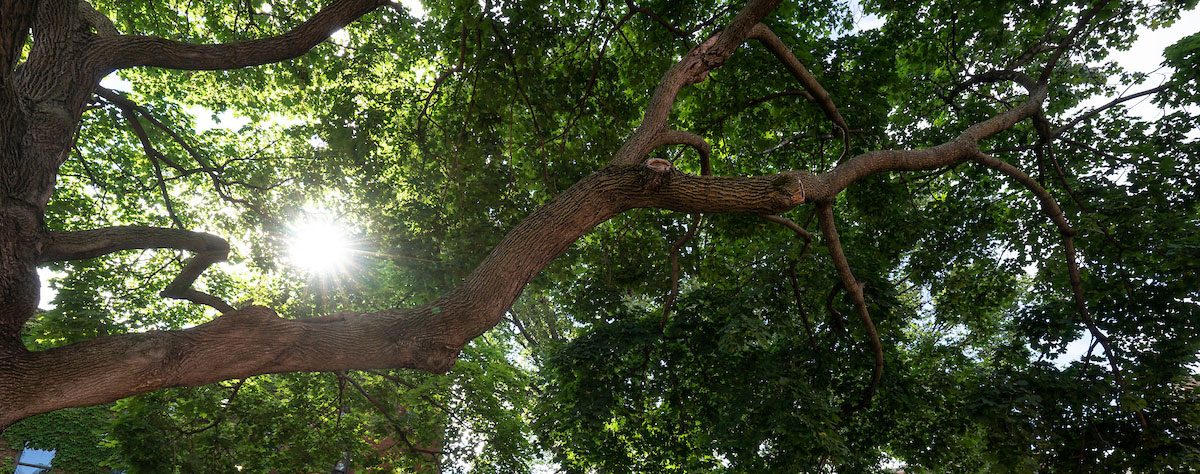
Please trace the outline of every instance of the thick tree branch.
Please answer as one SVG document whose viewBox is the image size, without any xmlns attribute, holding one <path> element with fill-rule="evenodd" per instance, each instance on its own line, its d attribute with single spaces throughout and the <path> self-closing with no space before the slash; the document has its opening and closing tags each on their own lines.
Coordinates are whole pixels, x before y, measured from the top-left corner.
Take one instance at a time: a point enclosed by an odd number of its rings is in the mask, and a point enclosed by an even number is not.
<svg viewBox="0 0 1200 474">
<path fill-rule="evenodd" d="M 4 13 L 0 18 L 0 84 L 6 81 L 21 56 L 21 52 L 29 34 L 31 25 L 33 21 L 37 0 L 0 0 L 0 10 Z"/>
<path fill-rule="evenodd" d="M 190 329 L 108 336 L 40 352 L 21 352 L 2 361 L 12 369 L 0 384 L 0 406 L 18 408 L 0 413 L 0 428 L 27 416 L 60 408 L 98 404 L 169 386 L 196 385 L 266 373 L 384 368 L 411 368 L 439 374 L 449 370 L 464 345 L 498 323 L 526 285 L 540 271 L 590 229 L 620 213 L 633 208 L 659 208 L 688 213 L 777 214 L 810 200 L 827 207 L 834 196 L 852 181 L 880 171 L 936 168 L 973 156 L 979 140 L 999 132 L 1037 112 L 1046 90 L 1035 87 L 1026 103 L 967 129 L 954 141 L 926 150 L 872 152 L 846 161 L 822 176 L 800 171 L 755 177 L 715 177 L 684 174 L 663 160 L 644 160 L 648 152 L 664 143 L 699 144 L 692 135 L 670 132 L 665 123 L 679 88 L 703 79 L 708 72 L 722 65 L 778 0 L 752 1 L 725 29 L 695 48 L 665 74 L 649 103 L 644 121 L 607 166 L 587 176 L 538 209 L 511 230 L 462 283 L 426 306 L 365 313 L 339 313 L 306 320 L 285 320 L 268 308 L 254 307 L 229 312 L 208 323 Z M 378 2 L 341 0 L 289 34 L 310 42 L 298 47 L 284 47 L 282 37 L 228 45 L 194 46 L 153 38 L 116 37 L 107 43 L 138 58 L 112 64 L 199 68 L 228 68 L 276 60 L 302 53 L 338 26 L 373 8 Z M 107 243 L 84 232 L 57 235 L 43 252 L 43 260 L 82 258 L 127 248 L 145 248 L 146 240 L 125 239 Z M 848 291 L 859 293 L 856 303 L 865 315 L 865 303 L 832 231 L 826 237 Z M 192 262 L 176 281 L 199 275 Z M 870 392 L 874 391 L 881 368 L 878 362 Z M 141 42 L 150 46 L 146 51 L 129 51 Z M 244 49 L 249 59 L 236 57 Z"/>
<path fill-rule="evenodd" d="M 696 150 L 700 157 L 701 175 L 706 176 L 712 175 L 711 162 L 710 163 L 711 146 L 704 138 L 696 134 L 690 132 L 678 130 L 666 130 L 658 135 L 651 149 L 652 150 L 661 146 L 676 144 L 681 144 L 689 146 Z"/>
<path fill-rule="evenodd" d="M 156 37 L 124 35 L 98 38 L 92 50 L 93 59 L 102 70 L 108 71 L 139 66 L 149 66 L 187 70 L 213 70 L 234 69 L 282 61 L 303 55 L 316 45 L 326 40 L 331 34 L 376 8 L 390 2 L 377 0 L 337 0 L 324 8 L 308 20 L 285 33 L 277 36 L 234 43 L 204 45 L 179 42 Z"/>
<path fill-rule="evenodd" d="M 228 242 L 214 235 L 186 230 L 135 226 L 121 226 L 71 232 L 51 232 L 41 255 L 40 262 L 66 261 L 92 258 L 124 250 L 161 248 L 194 251 L 194 256 L 160 294 L 164 297 L 183 299 L 212 307 L 223 313 L 233 311 L 231 306 L 219 298 L 190 288 L 203 271 L 213 264 L 225 260 L 229 252 Z"/>
<path fill-rule="evenodd" d="M 284 320 L 267 308 L 255 307 L 229 312 L 208 323 L 185 330 L 108 336 L 41 352 L 25 353 L 12 360 L 14 381 L 0 385 L 0 404 L 21 408 L 0 414 L 0 427 L 30 415 L 64 407 L 93 405 L 169 386 L 196 385 L 266 373 L 381 368 L 412 368 L 439 374 L 448 370 L 465 344 L 498 323 L 529 280 L 591 228 L 625 210 L 640 207 L 662 208 L 691 213 L 727 213 L 778 214 L 801 203 L 793 198 L 799 184 L 795 173 L 747 178 L 704 177 L 684 174 L 671 167 L 655 190 L 645 186 L 656 171 L 640 166 L 609 166 L 589 175 L 529 216 L 511 231 L 460 285 L 428 305 L 409 309 L 394 309 L 371 313 L 342 313 L 306 320 Z M 43 261 L 88 258 L 123 249 L 160 247 L 210 250 L 214 242 L 198 233 L 169 229 L 117 228 L 57 234 L 43 253 Z M 22 388 L 36 384 L 43 389 L 35 392 Z M 39 374 L 56 373 L 51 381 Z M 85 391 L 68 389 L 80 386 L 92 387 Z M 130 233 L 144 234 L 144 238 L 130 238 Z"/>
</svg>

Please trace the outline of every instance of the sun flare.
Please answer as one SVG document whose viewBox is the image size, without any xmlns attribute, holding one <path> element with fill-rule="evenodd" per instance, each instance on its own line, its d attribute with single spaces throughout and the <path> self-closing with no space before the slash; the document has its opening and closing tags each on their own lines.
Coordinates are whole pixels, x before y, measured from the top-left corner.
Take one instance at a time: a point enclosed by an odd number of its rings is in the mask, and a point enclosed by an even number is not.
<svg viewBox="0 0 1200 474">
<path fill-rule="evenodd" d="M 292 225 L 288 254 L 293 265 L 313 274 L 331 274 L 343 271 L 352 263 L 353 247 L 348 229 L 331 219 L 311 219 Z"/>
</svg>

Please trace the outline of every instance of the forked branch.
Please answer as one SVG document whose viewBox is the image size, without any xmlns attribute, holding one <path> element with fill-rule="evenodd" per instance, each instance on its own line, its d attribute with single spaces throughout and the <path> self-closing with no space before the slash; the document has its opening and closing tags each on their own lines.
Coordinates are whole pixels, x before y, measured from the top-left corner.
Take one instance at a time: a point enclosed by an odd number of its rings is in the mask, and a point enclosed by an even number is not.
<svg viewBox="0 0 1200 474">
<path fill-rule="evenodd" d="M 233 307 L 218 297 L 190 288 L 201 273 L 213 264 L 225 260 L 229 252 L 229 244 L 223 239 L 212 234 L 176 229 L 135 226 L 117 226 L 90 230 L 67 232 L 52 232 L 40 258 L 40 263 L 93 258 L 123 250 L 144 249 L 175 249 L 195 252 L 194 256 L 160 294 L 164 297 L 182 299 L 212 307 L 223 313 L 234 311 Z"/>
<path fill-rule="evenodd" d="M 754 26 L 778 6 L 781 0 L 750 1 L 730 23 L 727 27 L 693 48 L 663 75 L 651 96 L 642 122 L 609 163 L 616 165 L 632 165 L 641 163 L 654 148 L 662 145 L 658 143 L 660 135 L 667 130 L 666 122 L 679 91 L 684 87 L 705 80 L 710 72 L 720 67 L 747 38 Z"/>
<path fill-rule="evenodd" d="M 1028 102 L 973 126 L 951 142 L 923 150 L 883 150 L 853 157 L 824 174 L 792 171 L 766 176 L 738 177 L 699 176 L 682 173 L 663 160 L 645 159 L 665 133 L 680 143 L 700 145 L 691 135 L 667 132 L 666 120 L 679 88 L 697 82 L 721 65 L 777 4 L 778 0 L 751 1 L 721 32 L 695 48 L 665 74 L 649 103 L 644 121 L 608 165 L 586 176 L 525 218 L 505 236 L 461 284 L 427 305 L 365 313 L 339 313 L 299 320 L 281 318 L 270 308 L 250 307 L 232 311 L 202 325 L 183 330 L 105 336 L 44 351 L 21 352 L 6 360 L 12 369 L 9 383 L 0 388 L 0 406 L 17 408 L 0 411 L 0 428 L 27 416 L 65 407 L 98 404 L 165 387 L 203 384 L 266 373 L 381 368 L 410 368 L 440 374 L 450 369 L 464 345 L 499 323 L 529 281 L 594 226 L 632 208 L 657 208 L 689 213 L 779 214 L 803 202 L 821 202 L 822 228 L 843 281 L 866 323 L 870 323 L 861 294 L 832 227 L 831 199 L 850 183 L 876 172 L 938 168 L 967 159 L 977 152 L 977 141 L 1006 129 L 1037 111 L 1045 97 L 1045 87 L 1032 89 Z M 115 63 L 208 68 L 238 67 L 286 57 L 277 48 L 282 37 L 229 45 L 195 46 L 158 39 L 123 37 L 97 40 L 131 54 L 136 59 Z M 85 258 L 126 248 L 183 248 L 224 258 L 227 249 L 190 232 L 160 229 L 151 234 L 164 243 L 142 238 L 100 239 L 106 230 L 59 234 L 44 251 L 43 260 Z M 286 54 L 300 54 L 328 34 L 330 26 L 344 24 L 379 3 L 360 0 L 339 0 L 293 32 L 305 40 Z M 881 349 L 875 334 L 876 367 L 866 402 L 874 392 L 882 369 Z M 191 262 L 177 280 L 191 283 L 205 264 Z M 202 240 L 188 246 L 171 241 L 169 231 Z M 252 54 L 239 58 L 237 53 L 248 48 Z M 140 42 L 152 47 L 133 51 Z M 260 46 L 271 53 L 254 53 Z"/>
</svg>

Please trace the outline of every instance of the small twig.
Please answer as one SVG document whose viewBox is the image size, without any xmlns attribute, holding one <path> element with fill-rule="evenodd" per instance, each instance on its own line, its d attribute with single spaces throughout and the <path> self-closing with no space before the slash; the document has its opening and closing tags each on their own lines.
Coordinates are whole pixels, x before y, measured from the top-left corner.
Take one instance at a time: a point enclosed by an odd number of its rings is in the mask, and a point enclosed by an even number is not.
<svg viewBox="0 0 1200 474">
<path fill-rule="evenodd" d="M 431 450 L 416 446 L 408 437 L 411 429 L 406 428 L 393 417 L 390 410 L 373 396 L 368 393 L 365 389 L 358 381 L 346 374 L 338 373 L 338 377 L 347 381 L 370 403 L 379 411 L 389 423 L 395 432 L 412 452 L 419 453 L 432 457 L 445 454 L 442 450 Z"/>
<path fill-rule="evenodd" d="M 830 290 L 827 294 L 825 303 L 827 311 L 830 316 L 830 324 L 832 328 L 827 338 L 832 338 L 840 334 L 844 336 L 853 344 L 854 342 L 853 338 L 849 333 L 846 327 L 844 318 L 841 312 L 834 306 L 834 300 L 843 288 L 843 284 L 839 280 Z"/>
<path fill-rule="evenodd" d="M 1079 123 L 1092 117 L 1110 108 L 1133 99 L 1150 95 L 1169 89 L 1179 84 L 1176 82 L 1167 82 L 1156 87 L 1123 97 L 1119 97 L 1103 105 L 1097 107 L 1076 117 L 1065 124 L 1053 130 L 1049 135 L 1052 138 L 1056 138 Z"/>
<path fill-rule="evenodd" d="M 813 97 L 808 91 L 802 90 L 789 90 L 770 94 L 754 99 L 735 109 L 727 112 L 723 115 L 709 123 L 700 129 L 701 132 L 707 131 L 719 124 L 723 122 L 735 113 L 743 111 L 749 108 L 774 99 L 782 97 L 795 96 L 800 96 L 809 101 L 814 101 Z"/>
<path fill-rule="evenodd" d="M 672 278 L 671 285 L 667 299 L 664 305 L 662 317 L 660 323 L 660 332 L 665 331 L 665 327 L 667 323 L 670 312 L 678 296 L 680 275 L 679 264 L 679 254 L 681 247 L 693 238 L 700 226 L 702 219 L 702 214 L 695 214 L 692 220 L 685 235 L 673 243 L 669 253 L 669 261 L 671 266 Z"/>
</svg>

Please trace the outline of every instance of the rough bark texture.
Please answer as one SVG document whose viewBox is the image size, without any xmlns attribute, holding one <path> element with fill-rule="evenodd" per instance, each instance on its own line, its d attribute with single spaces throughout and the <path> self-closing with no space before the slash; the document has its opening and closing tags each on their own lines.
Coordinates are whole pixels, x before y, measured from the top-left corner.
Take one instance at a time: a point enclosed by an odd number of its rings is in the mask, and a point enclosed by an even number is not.
<svg viewBox="0 0 1200 474">
<path fill-rule="evenodd" d="M 192 45 L 157 38 L 121 35 L 87 5 L 73 0 L 0 1 L 0 137 L 0 364 L 0 429 L 22 418 L 60 408 L 97 404 L 170 386 L 196 385 L 266 373 L 404 367 L 439 373 L 449 370 L 464 345 L 498 323 L 530 279 L 591 228 L 630 208 L 653 207 L 692 213 L 777 214 L 805 202 L 828 202 L 852 181 L 881 171 L 930 169 L 968 159 L 976 154 L 978 141 L 1038 112 L 1046 88 L 1033 86 L 1028 102 L 967 130 L 955 140 L 927 150 L 884 150 L 857 156 L 818 176 L 801 170 L 761 177 L 690 176 L 658 161 L 642 164 L 654 147 L 682 143 L 698 149 L 707 162 L 708 144 L 698 135 L 666 128 L 671 106 L 680 88 L 701 81 L 728 59 L 779 0 L 751 1 L 720 33 L 701 43 L 665 74 L 649 101 L 644 121 L 609 164 L 578 182 L 517 225 L 460 285 L 426 306 L 369 313 L 342 313 L 304 320 L 286 320 L 267 307 L 251 307 L 230 311 L 208 323 L 190 329 L 110 336 L 31 353 L 20 342 L 21 327 L 37 308 L 39 283 L 35 268 L 39 262 L 93 257 L 124 249 L 165 247 L 195 251 L 197 257 L 164 293 L 230 310 L 185 291 L 202 269 L 229 251 L 220 238 L 191 232 L 148 228 L 115 228 L 73 233 L 49 233 L 41 219 L 58 170 L 69 151 L 82 110 L 101 77 L 118 68 L 142 65 L 195 69 L 228 69 L 279 61 L 303 54 L 334 31 L 382 4 L 376 0 L 338 0 L 292 31 L 278 37 L 224 45 Z M 12 68 L 30 31 L 34 34 L 33 48 L 24 64 Z"/>
</svg>

